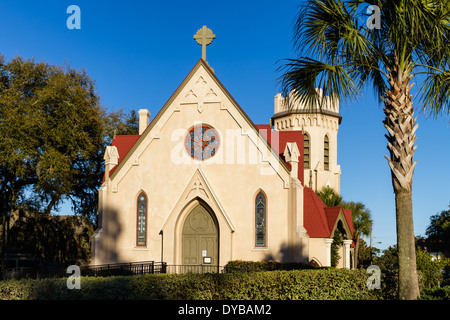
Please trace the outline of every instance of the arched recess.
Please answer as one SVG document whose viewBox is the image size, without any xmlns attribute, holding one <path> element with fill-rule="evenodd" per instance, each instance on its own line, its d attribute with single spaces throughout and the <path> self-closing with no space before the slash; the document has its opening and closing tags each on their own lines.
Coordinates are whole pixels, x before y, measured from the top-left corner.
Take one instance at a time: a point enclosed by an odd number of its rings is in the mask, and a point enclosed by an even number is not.
<svg viewBox="0 0 450 320">
<path fill-rule="evenodd" d="M 220 258 L 219 246 L 220 240 L 220 229 L 218 220 L 214 212 L 208 204 L 197 196 L 196 198 L 189 202 L 181 212 L 177 220 L 176 227 L 177 240 L 175 242 L 175 254 L 177 263 L 186 266 L 205 266 L 218 267 Z M 188 269 L 188 272 L 199 272 L 198 268 Z"/>
<path fill-rule="evenodd" d="M 349 227 L 343 215 L 342 210 L 335 223 L 333 230 L 332 235 L 337 231 L 339 231 L 342 236 L 343 241 L 344 240 L 348 239 L 352 239 L 352 235 Z"/>
<path fill-rule="evenodd" d="M 309 265 L 316 267 L 322 267 L 322 265 L 318 259 L 314 257 L 313 256 L 309 262 Z"/>
<path fill-rule="evenodd" d="M 351 263 L 350 265 L 352 250 L 349 245 L 345 247 L 346 240 L 351 242 L 352 238 L 352 234 L 344 215 L 342 209 L 337 218 L 331 234 L 333 238 L 333 242 L 331 245 L 331 266 L 341 268 L 351 268 Z"/>
<path fill-rule="evenodd" d="M 219 231 L 219 242 L 221 247 L 219 251 L 219 263 L 224 263 L 234 259 L 233 254 L 233 234 L 235 230 L 233 223 L 202 173 L 201 169 L 197 169 L 194 173 L 167 216 L 163 220 L 159 229 L 164 233 L 164 260 L 169 264 L 178 265 L 182 265 L 182 235 L 183 225 L 189 213 L 199 204 L 203 204 L 208 211 L 212 213 L 217 222 Z"/>
</svg>

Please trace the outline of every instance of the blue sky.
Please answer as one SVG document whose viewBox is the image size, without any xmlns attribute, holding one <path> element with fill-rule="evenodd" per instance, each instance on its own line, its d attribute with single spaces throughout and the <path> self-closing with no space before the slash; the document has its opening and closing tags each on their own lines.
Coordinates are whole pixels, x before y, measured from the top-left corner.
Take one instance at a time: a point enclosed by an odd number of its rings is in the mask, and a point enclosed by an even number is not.
<svg viewBox="0 0 450 320">
<path fill-rule="evenodd" d="M 29 1 L 16 1 L 0 0 L 0 52 L 8 59 L 18 56 L 59 65 L 68 64 L 76 69 L 83 68 L 95 81 L 102 105 L 112 110 L 148 108 L 154 116 L 172 94 L 201 56 L 201 48 L 192 37 L 205 24 L 217 35 L 207 51 L 207 59 L 220 80 L 256 124 L 268 123 L 273 113 L 273 97 L 279 91 L 277 85 L 279 60 L 295 57 L 292 45 L 292 27 L 300 1 L 287 0 L 277 1 L 137 1 Z M 387 152 L 382 107 L 376 101 L 370 90 L 365 90 L 357 101 L 341 104 L 342 123 L 338 135 L 338 162 L 341 166 L 341 193 L 345 200 L 362 202 L 371 210 L 374 221 L 373 237 L 374 245 L 382 250 L 396 242 L 394 197 L 388 164 L 384 156 Z M 450 117 L 431 118 L 417 111 L 419 127 L 415 158 L 418 162 L 414 175 L 413 196 L 415 234 L 424 235 L 430 216 L 448 208 L 450 201 L 450 171 L 448 166 L 450 157 Z M 66 11 L 69 5 L 78 5 L 81 10 L 81 30 L 69 30 L 65 24 L 70 15 Z M 416 100 L 416 109 L 421 108 Z"/>
</svg>

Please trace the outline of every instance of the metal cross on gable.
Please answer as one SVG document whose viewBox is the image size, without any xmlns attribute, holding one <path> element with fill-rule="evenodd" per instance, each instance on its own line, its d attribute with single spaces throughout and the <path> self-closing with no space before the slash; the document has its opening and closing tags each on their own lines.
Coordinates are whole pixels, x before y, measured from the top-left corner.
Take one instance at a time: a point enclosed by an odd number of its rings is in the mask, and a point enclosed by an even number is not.
<svg viewBox="0 0 450 320">
<path fill-rule="evenodd" d="M 194 36 L 194 38 L 197 42 L 199 44 L 202 46 L 202 58 L 206 63 L 206 46 L 210 44 L 215 38 L 215 34 L 213 33 L 211 29 L 207 28 L 206 24 L 201 28 L 200 28 Z"/>
</svg>

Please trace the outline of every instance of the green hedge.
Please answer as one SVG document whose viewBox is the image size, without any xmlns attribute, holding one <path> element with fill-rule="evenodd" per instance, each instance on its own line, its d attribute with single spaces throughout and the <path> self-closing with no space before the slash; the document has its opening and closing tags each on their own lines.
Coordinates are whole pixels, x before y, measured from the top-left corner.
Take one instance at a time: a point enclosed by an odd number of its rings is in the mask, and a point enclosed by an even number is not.
<svg viewBox="0 0 450 320">
<path fill-rule="evenodd" d="M 81 289 L 75 289 L 69 290 L 66 285 L 66 279 L 20 280 L 0 281 L 0 299 L 24 299 L 28 300 L 45 299 L 122 299 L 135 299 L 144 300 L 148 299 L 169 300 L 243 300 L 250 299 L 254 300 L 265 299 L 324 299 L 328 300 L 349 299 L 381 299 L 380 290 L 368 290 L 366 286 L 368 275 L 362 270 L 323 269 L 311 270 L 275 271 L 268 272 L 224 274 L 171 274 L 107 277 L 81 277 Z"/>
<path fill-rule="evenodd" d="M 365 300 L 380 299 L 381 297 L 379 290 L 372 291 L 367 289 L 366 283 L 368 276 L 361 270 L 325 269 L 318 270 L 306 270 L 280 271 L 249 273 L 227 274 L 223 275 L 222 282 L 221 299 L 245 299 L 257 300 L 261 299 L 302 300 Z"/>
<path fill-rule="evenodd" d="M 232 260 L 234 261 L 229 261 L 225 267 L 228 272 L 238 272 L 265 271 L 288 270 L 314 269 L 315 267 L 305 263 L 299 262 L 288 262 L 264 261 L 252 261 L 236 260 Z"/>
<path fill-rule="evenodd" d="M 421 292 L 420 299 L 423 300 L 444 300 L 449 301 L 450 299 L 450 285 L 448 285 L 441 288 L 427 289 L 422 290 Z"/>
</svg>

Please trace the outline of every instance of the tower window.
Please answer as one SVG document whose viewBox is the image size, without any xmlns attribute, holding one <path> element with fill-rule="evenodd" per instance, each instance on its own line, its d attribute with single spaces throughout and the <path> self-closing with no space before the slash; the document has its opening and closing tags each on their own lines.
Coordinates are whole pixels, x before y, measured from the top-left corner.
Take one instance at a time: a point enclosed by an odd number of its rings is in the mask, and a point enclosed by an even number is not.
<svg viewBox="0 0 450 320">
<path fill-rule="evenodd" d="M 329 140 L 328 135 L 325 135 L 324 140 L 324 170 L 330 171 L 329 170 Z"/>
<path fill-rule="evenodd" d="M 308 134 L 306 133 L 304 133 L 304 169 L 310 169 L 310 138 Z"/>
</svg>

